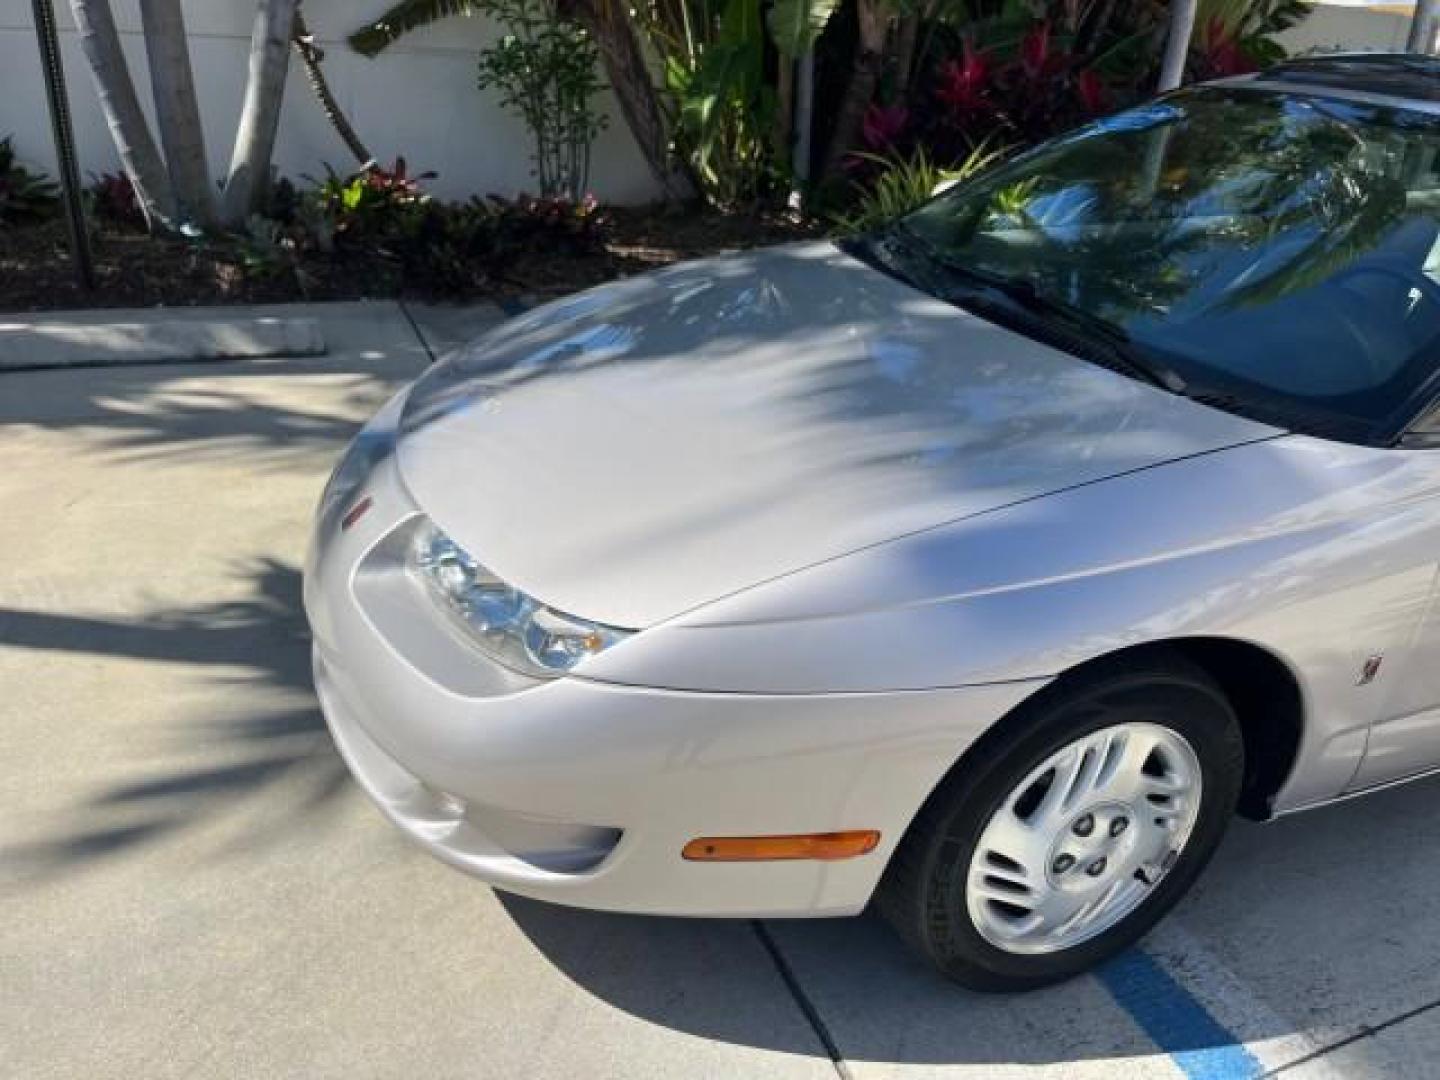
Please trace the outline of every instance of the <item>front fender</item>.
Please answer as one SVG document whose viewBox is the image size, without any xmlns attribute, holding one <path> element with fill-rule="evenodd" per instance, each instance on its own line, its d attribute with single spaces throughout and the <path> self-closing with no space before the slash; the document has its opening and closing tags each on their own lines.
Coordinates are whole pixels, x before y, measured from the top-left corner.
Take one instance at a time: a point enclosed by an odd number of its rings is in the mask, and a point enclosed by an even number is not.
<svg viewBox="0 0 1440 1080">
<path fill-rule="evenodd" d="M 794 693 L 924 689 L 1053 677 L 1076 665 L 1128 646 L 1190 636 L 1242 639 L 1265 647 L 1293 669 L 1308 705 L 1304 757 L 1325 762 L 1322 789 L 1363 750 L 1364 732 L 1377 716 L 1377 696 L 1354 684 L 1366 656 L 1403 648 L 1423 614 L 1440 540 L 1436 509 L 1437 459 L 1426 453 L 1353 447 L 1297 435 L 1201 455 L 1019 503 L 833 560 L 718 601 L 648 631 L 585 667 L 586 678 L 695 690 Z"/>
</svg>

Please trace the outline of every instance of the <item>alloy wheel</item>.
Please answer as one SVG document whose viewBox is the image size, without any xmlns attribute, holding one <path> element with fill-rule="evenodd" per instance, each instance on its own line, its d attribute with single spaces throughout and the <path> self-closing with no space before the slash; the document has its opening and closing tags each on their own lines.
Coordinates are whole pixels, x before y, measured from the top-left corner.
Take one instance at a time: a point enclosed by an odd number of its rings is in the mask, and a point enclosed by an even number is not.
<svg viewBox="0 0 1440 1080">
<path fill-rule="evenodd" d="M 1059 952 L 1101 934 L 1134 912 L 1174 865 L 1194 829 L 1202 798 L 1202 773 L 1197 755 L 1184 737 L 1164 725 L 1132 721 L 1088 733 L 1051 754 L 1010 791 L 981 832 L 966 875 L 965 902 L 974 927 L 990 944 L 1007 952 L 1032 955 Z"/>
</svg>

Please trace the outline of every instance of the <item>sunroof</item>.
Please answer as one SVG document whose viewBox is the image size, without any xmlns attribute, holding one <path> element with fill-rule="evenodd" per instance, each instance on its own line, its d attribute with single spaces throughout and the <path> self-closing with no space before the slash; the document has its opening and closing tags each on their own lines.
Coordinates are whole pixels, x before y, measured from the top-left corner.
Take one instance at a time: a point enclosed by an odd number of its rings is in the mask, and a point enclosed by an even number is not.
<svg viewBox="0 0 1440 1080">
<path fill-rule="evenodd" d="M 1262 78 L 1267 81 L 1328 87 L 1429 101 L 1440 101 L 1440 57 L 1397 53 L 1375 53 L 1295 58 L 1278 64 L 1264 72 Z"/>
</svg>

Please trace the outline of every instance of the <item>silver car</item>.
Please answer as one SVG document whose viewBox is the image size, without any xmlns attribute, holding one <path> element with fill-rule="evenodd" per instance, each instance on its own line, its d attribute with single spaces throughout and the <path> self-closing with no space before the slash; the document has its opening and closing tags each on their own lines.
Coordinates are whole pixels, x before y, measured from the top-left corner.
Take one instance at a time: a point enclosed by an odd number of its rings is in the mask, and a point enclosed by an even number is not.
<svg viewBox="0 0 1440 1080">
<path fill-rule="evenodd" d="M 1440 66 L 1398 55 L 1304 61 L 1171 95 L 1052 141 L 945 194 L 877 234 L 685 265 L 553 303 L 503 325 L 434 368 L 385 407 L 348 451 L 323 497 L 306 584 L 317 685 L 335 739 L 357 779 L 396 825 L 438 857 L 502 889 L 564 903 L 622 911 L 713 916 L 850 915 L 874 902 L 912 945 L 960 983 L 991 990 L 1033 987 L 1077 973 L 1138 939 L 1193 884 L 1235 813 L 1269 819 L 1440 769 Z"/>
</svg>

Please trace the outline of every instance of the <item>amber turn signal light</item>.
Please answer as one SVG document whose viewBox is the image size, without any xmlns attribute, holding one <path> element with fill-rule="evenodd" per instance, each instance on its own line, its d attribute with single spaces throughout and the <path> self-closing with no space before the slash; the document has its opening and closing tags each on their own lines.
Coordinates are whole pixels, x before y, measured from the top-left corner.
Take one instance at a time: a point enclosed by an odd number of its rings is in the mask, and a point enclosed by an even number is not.
<svg viewBox="0 0 1440 1080">
<path fill-rule="evenodd" d="M 693 861 L 754 861 L 803 859 L 818 860 L 839 860 L 863 855 L 875 849 L 880 839 L 880 832 L 873 830 L 848 831 L 812 834 L 742 837 L 709 837 L 692 840 L 683 849 L 683 858 Z"/>
</svg>

